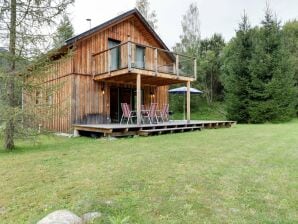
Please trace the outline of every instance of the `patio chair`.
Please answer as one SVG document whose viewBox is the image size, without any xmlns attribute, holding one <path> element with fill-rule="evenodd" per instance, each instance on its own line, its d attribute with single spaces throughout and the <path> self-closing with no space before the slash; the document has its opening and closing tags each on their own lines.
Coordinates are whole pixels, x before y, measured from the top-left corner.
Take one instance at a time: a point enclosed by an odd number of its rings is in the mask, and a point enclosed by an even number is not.
<svg viewBox="0 0 298 224">
<path fill-rule="evenodd" d="M 144 116 L 148 115 L 149 111 L 145 106 L 146 105 L 141 105 L 141 110 L 142 120 Z"/>
<path fill-rule="evenodd" d="M 147 118 L 150 124 L 153 124 L 155 120 L 157 124 L 158 122 L 158 120 L 156 112 L 157 110 L 157 103 L 151 103 L 149 110 L 145 113 L 142 113 L 143 120 L 145 120 Z"/>
<path fill-rule="evenodd" d="M 141 107 L 142 112 L 143 111 L 147 111 L 146 106 L 142 104 Z"/>
<path fill-rule="evenodd" d="M 160 120 L 161 119 L 162 122 L 168 121 L 169 119 L 169 104 L 165 104 L 162 109 L 161 111 L 157 111 L 157 116 Z"/>
<path fill-rule="evenodd" d="M 122 123 L 125 119 L 127 119 L 127 123 L 128 125 L 129 121 L 132 123 L 133 123 L 132 120 L 132 118 L 136 117 L 136 113 L 135 111 L 131 111 L 127 103 L 121 103 L 122 115 L 120 122 L 121 125 Z"/>
</svg>

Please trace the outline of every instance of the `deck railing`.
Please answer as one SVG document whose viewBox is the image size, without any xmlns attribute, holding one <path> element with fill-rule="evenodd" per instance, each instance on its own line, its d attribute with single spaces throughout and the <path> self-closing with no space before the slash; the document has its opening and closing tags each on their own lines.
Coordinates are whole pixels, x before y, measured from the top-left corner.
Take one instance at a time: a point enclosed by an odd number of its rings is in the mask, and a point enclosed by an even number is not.
<svg viewBox="0 0 298 224">
<path fill-rule="evenodd" d="M 174 75 L 179 76 L 190 77 L 196 79 L 196 58 L 180 54 L 163 49 L 152 47 L 153 46 L 144 45 L 130 41 L 115 46 L 97 53 L 92 54 L 92 72 L 94 76 L 111 72 L 123 69 L 128 69 L 130 72 L 134 69 L 138 69 L 155 72 L 156 73 L 165 73 Z"/>
</svg>

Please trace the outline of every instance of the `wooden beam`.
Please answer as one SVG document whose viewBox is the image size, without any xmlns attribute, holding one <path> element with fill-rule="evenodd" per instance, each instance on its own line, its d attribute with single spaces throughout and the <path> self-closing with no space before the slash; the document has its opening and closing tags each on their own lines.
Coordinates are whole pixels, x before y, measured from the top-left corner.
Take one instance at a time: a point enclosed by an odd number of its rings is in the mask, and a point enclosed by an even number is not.
<svg viewBox="0 0 298 224">
<path fill-rule="evenodd" d="M 159 73 L 158 72 L 158 55 L 157 48 L 155 48 L 154 51 L 154 66 L 155 74 Z"/>
<path fill-rule="evenodd" d="M 126 67 L 125 69 L 121 69 L 114 71 L 110 72 L 112 73 L 110 75 L 107 71 L 107 73 L 99 74 L 95 74 L 95 76 L 94 80 L 102 80 L 115 76 L 117 76 L 129 73 L 128 69 Z"/>
<path fill-rule="evenodd" d="M 104 80 L 108 78 L 110 79 L 112 77 L 125 75 L 140 74 L 143 76 L 148 76 L 160 78 L 165 80 L 163 81 L 167 81 L 170 83 L 168 84 L 180 83 L 184 83 L 188 81 L 195 81 L 195 79 L 193 78 L 182 76 L 178 76 L 178 77 L 172 74 L 170 74 L 159 72 L 156 74 L 155 75 L 155 71 L 144 70 L 140 69 L 133 69 L 133 72 L 129 72 L 127 68 L 118 70 L 114 71 L 109 72 L 111 73 L 95 74 L 94 80 Z"/>
<path fill-rule="evenodd" d="M 141 123 L 141 75 L 139 74 L 137 74 L 136 84 L 137 90 L 136 88 L 137 100 L 137 124 L 140 125 Z"/>
<path fill-rule="evenodd" d="M 190 81 L 188 81 L 187 84 L 187 121 L 189 124 L 190 120 Z"/>
<path fill-rule="evenodd" d="M 86 131 L 93 132 L 108 133 L 112 133 L 113 129 L 111 128 L 107 128 L 109 129 L 105 128 L 92 127 L 88 127 L 86 124 L 86 127 L 80 126 L 78 126 L 74 125 L 74 129 L 76 129 L 78 131 Z"/>
<path fill-rule="evenodd" d="M 130 41 L 130 35 L 128 38 L 127 48 L 129 49 L 127 49 L 128 53 L 127 64 L 128 62 L 128 71 L 130 72 L 132 69 L 131 62 L 132 64 L 132 52 L 131 54 L 132 45 Z"/>
<path fill-rule="evenodd" d="M 179 56 L 180 55 L 176 54 L 176 75 L 179 76 Z"/>
<path fill-rule="evenodd" d="M 153 71 L 138 69 L 134 69 L 134 73 L 140 73 L 141 75 L 157 77 L 166 79 L 175 80 L 179 80 L 180 82 L 181 83 L 189 81 L 194 81 L 194 78 L 187 77 L 183 76 L 178 76 L 178 77 L 172 74 L 165 73 L 161 72 L 158 72 L 156 76 L 154 71 Z"/>
<path fill-rule="evenodd" d="M 180 83 L 184 83 L 188 81 L 193 81 L 194 79 L 189 77 L 177 76 L 172 74 L 160 73 L 160 72 L 155 75 L 155 72 L 153 71 L 144 70 L 140 69 L 133 69 L 133 72 L 129 72 L 127 68 L 115 71 L 111 71 L 111 74 L 107 73 L 100 75 L 96 75 L 93 80 L 100 81 L 115 82 L 126 84 L 131 84 L 135 86 L 136 86 L 136 77 L 138 73 L 142 76 L 142 85 L 145 86 L 163 86 Z"/>
<path fill-rule="evenodd" d="M 108 66 L 107 64 L 108 68 L 107 67 L 108 71 L 109 75 L 111 75 L 111 50 L 108 50 Z"/>
</svg>

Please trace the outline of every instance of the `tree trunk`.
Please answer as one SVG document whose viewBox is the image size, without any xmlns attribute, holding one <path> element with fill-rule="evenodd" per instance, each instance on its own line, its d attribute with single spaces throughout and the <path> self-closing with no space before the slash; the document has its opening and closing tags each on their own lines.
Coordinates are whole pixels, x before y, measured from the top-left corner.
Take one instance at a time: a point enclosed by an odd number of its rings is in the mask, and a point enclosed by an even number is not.
<svg viewBox="0 0 298 224">
<path fill-rule="evenodd" d="M 210 103 L 210 90 L 209 85 L 207 79 L 208 79 L 206 74 L 205 79 L 205 92 L 204 90 L 205 94 L 204 94 L 206 98 L 206 99 L 208 106 Z"/>
<path fill-rule="evenodd" d="M 9 46 L 10 64 L 10 68 L 8 81 L 7 86 L 8 105 L 11 109 L 15 107 L 14 85 L 15 72 L 16 62 L 16 15 L 16 0 L 11 0 L 10 22 L 9 37 Z M 14 118 L 12 113 L 11 116 L 8 120 L 4 131 L 4 148 L 7 150 L 12 150 L 14 147 L 14 139 L 15 123 Z"/>
</svg>

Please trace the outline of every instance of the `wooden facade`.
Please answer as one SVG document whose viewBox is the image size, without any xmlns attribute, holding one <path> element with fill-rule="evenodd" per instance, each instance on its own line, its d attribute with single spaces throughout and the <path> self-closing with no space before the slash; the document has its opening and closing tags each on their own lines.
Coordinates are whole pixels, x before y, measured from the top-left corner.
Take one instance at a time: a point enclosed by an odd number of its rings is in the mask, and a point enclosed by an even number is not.
<svg viewBox="0 0 298 224">
<path fill-rule="evenodd" d="M 178 57 L 169 52 L 165 45 L 142 17 L 138 11 L 134 9 L 72 39 L 66 41 L 66 47 L 72 50 L 72 54 L 69 58 L 57 60 L 49 71 L 43 82 L 45 86 L 58 85 L 57 90 L 51 95 L 50 100 L 46 93 L 42 94 L 47 102 L 52 105 L 50 111 L 52 117 L 42 121 L 42 126 L 47 129 L 57 132 L 71 132 L 73 129 L 73 124 L 103 123 L 112 123 L 115 116 L 119 116 L 119 99 L 125 100 L 124 95 L 131 91 L 130 99 L 128 103 L 133 107 L 138 110 L 141 103 L 148 107 L 152 102 L 156 102 L 161 106 L 168 103 L 168 89 L 170 84 L 179 83 L 189 83 L 194 80 L 194 77 L 184 76 L 177 75 L 181 69 L 177 63 Z M 115 40 L 120 42 L 118 49 L 121 60 L 117 69 L 110 71 L 111 55 L 111 50 L 108 44 L 110 40 Z M 146 66 L 139 68 L 131 68 L 134 66 L 135 50 L 137 46 L 143 47 L 146 58 L 144 59 Z M 24 105 L 31 103 L 33 98 L 37 96 L 24 96 Z M 137 84 L 139 76 L 139 86 Z"/>
</svg>

